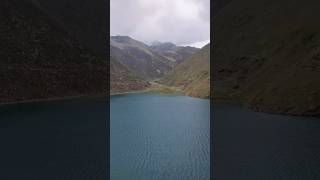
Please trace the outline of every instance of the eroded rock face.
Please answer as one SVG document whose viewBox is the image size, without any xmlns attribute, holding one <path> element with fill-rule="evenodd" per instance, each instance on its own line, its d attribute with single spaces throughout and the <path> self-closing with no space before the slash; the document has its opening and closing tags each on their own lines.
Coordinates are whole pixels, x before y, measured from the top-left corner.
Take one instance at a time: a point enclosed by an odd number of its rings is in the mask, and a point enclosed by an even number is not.
<svg viewBox="0 0 320 180">
<path fill-rule="evenodd" d="M 72 96 L 87 95 L 107 94 L 107 73 L 108 69 L 107 62 L 105 57 L 97 54 L 87 48 L 62 28 L 51 18 L 32 4 L 26 1 L 8 0 L 0 1 L 0 85 L 0 102 L 8 102 L 26 100 Z"/>
<path fill-rule="evenodd" d="M 213 72 L 213 79 L 214 99 L 219 100 L 227 100 L 240 101 L 250 105 L 254 109 L 267 112 L 293 114 L 298 115 L 313 115 L 320 114 L 319 104 L 320 78 L 320 64 L 318 59 L 320 38 L 319 34 L 320 26 L 317 22 L 319 12 L 316 7 L 319 7 L 320 3 L 315 1 L 307 3 L 300 1 L 290 1 L 262 0 L 258 1 L 248 0 L 242 1 L 232 1 L 226 6 L 214 17 L 215 45 L 212 57 L 214 65 Z"/>
</svg>

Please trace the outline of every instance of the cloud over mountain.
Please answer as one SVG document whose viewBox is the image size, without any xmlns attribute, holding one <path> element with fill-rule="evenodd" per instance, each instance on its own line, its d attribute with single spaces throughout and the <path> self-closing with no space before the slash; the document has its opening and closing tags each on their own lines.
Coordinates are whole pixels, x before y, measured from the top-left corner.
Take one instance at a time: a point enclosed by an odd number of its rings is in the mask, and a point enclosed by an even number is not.
<svg viewBox="0 0 320 180">
<path fill-rule="evenodd" d="M 156 40 L 165 41 L 169 41 L 179 45 L 192 44 L 199 42 L 208 41 L 210 38 L 210 0 L 159 0 L 155 1 L 147 0 L 111 0 L 111 35 L 127 35 L 145 42 L 150 43 Z"/>
</svg>

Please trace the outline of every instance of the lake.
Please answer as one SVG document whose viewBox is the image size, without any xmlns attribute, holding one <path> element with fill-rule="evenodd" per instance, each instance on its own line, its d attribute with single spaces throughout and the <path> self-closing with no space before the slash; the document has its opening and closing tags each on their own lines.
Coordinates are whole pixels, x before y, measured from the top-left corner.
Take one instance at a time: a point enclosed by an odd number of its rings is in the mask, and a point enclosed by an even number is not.
<svg viewBox="0 0 320 180">
<path fill-rule="evenodd" d="M 90 179 L 105 180 L 107 147 L 106 121 L 108 117 L 108 107 L 106 98 L 83 98 L 79 99 L 45 102 L 39 102 L 0 106 L 0 179 L 25 180 L 43 179 L 50 180 L 86 180 Z M 210 138 L 209 127 L 209 101 L 190 97 L 174 95 L 140 94 L 111 96 L 111 115 L 111 180 L 147 180 L 168 180 L 209 179 Z M 213 116 L 214 136 L 211 137 L 214 143 L 213 158 L 214 176 L 216 180 L 289 180 L 296 179 L 309 180 L 320 179 L 320 119 L 315 117 L 307 117 L 276 115 L 255 112 L 238 105 L 215 103 Z"/>
<path fill-rule="evenodd" d="M 184 96 L 176 95 L 142 94 L 132 94 L 112 96 L 110 101 L 111 122 L 110 126 L 111 166 L 111 180 L 171 180 L 206 180 L 210 179 L 210 105 L 209 100 L 200 99 Z"/>
<path fill-rule="evenodd" d="M 214 149 L 214 179 L 219 180 L 313 180 L 320 179 L 320 118 L 312 117 L 287 116 L 283 115 L 275 115 L 255 112 L 245 107 L 237 105 L 215 103 L 213 107 L 214 109 L 213 133 Z"/>
<path fill-rule="evenodd" d="M 108 117 L 108 107 L 106 98 L 80 98 L 80 99 L 39 102 L 20 104 L 0 106 L 0 180 L 39 180 L 43 179 L 48 180 L 86 180 L 90 179 L 99 180 L 106 180 L 107 149 L 106 145 L 107 139 L 106 124 Z"/>
</svg>

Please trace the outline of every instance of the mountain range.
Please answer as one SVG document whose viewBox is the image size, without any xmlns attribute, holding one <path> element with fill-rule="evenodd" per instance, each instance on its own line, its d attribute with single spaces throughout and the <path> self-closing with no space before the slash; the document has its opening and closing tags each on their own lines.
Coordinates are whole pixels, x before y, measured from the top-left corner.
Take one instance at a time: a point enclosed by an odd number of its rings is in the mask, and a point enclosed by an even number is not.
<svg viewBox="0 0 320 180">
<path fill-rule="evenodd" d="M 110 36 L 110 55 L 117 60 L 126 66 L 136 76 L 146 80 L 151 80 L 163 77 L 172 67 L 181 62 L 189 57 L 199 49 L 192 47 L 187 47 L 177 46 L 172 43 L 161 43 L 159 42 L 150 46 L 144 43 L 134 39 L 128 36 Z"/>
<path fill-rule="evenodd" d="M 111 92 L 126 92 L 149 89 L 162 92 L 164 91 L 171 92 L 179 91 L 191 96 L 203 98 L 209 98 L 210 94 L 210 43 L 201 49 L 187 46 L 178 46 L 169 42 L 161 42 L 157 41 L 151 44 L 150 46 L 127 36 L 111 36 L 111 60 L 113 68 L 111 70 Z M 155 84 L 161 88 L 151 88 Z"/>
<path fill-rule="evenodd" d="M 157 80 L 169 77 L 175 71 L 180 71 L 179 66 L 193 60 L 200 50 L 196 48 L 187 46 L 179 46 L 169 42 L 155 42 L 149 45 L 127 36 L 110 36 L 110 59 L 106 58 L 107 52 L 107 44 L 103 38 L 106 34 L 106 24 L 99 21 L 104 14 L 102 6 L 105 1 L 100 0 L 94 3 L 87 1 L 77 1 L 73 0 L 67 1 L 59 0 L 52 2 L 41 0 L 5 0 L 0 2 L 0 59 L 0 99 L 0 103 L 25 101 L 29 100 L 59 98 L 75 96 L 107 95 L 108 91 L 110 94 L 145 90 L 153 86 Z M 108 74 L 110 74 L 110 91 L 108 87 Z M 172 86 L 179 85 L 168 83 L 163 86 Z M 183 90 L 190 89 L 183 86 Z M 85 9 L 89 10 L 81 13 Z M 100 18 L 95 19 L 96 15 Z"/>
<path fill-rule="evenodd" d="M 200 49 L 187 46 L 178 46 L 169 42 L 156 42 L 151 45 L 148 45 L 140 41 L 134 39 L 128 36 L 111 36 L 110 39 L 111 75 L 111 93 L 118 92 L 122 92 L 135 91 L 145 89 L 151 86 L 150 81 L 154 81 L 165 77 L 172 69 L 186 60 Z"/>
<path fill-rule="evenodd" d="M 256 111 L 297 115 L 320 115 L 320 94 L 319 77 L 320 73 L 319 48 L 320 39 L 318 35 L 320 28 L 317 22 L 317 18 L 319 3 L 314 1 L 307 4 L 301 1 L 252 0 L 216 0 L 214 6 L 213 29 L 215 33 L 214 44 L 211 55 L 212 70 L 212 80 L 213 98 L 215 102 L 224 101 L 240 102 L 249 106 Z M 175 48 L 175 44 L 155 42 L 148 48 L 148 52 L 153 52 L 162 56 L 159 64 L 163 64 L 163 74 L 155 75 L 158 68 L 153 68 L 151 78 L 147 75 L 142 79 L 155 80 L 168 86 L 179 87 L 188 95 L 205 98 L 209 96 L 210 68 L 210 50 L 209 45 L 197 52 L 182 58 L 177 58 L 176 52 L 172 53 Z"/>
</svg>

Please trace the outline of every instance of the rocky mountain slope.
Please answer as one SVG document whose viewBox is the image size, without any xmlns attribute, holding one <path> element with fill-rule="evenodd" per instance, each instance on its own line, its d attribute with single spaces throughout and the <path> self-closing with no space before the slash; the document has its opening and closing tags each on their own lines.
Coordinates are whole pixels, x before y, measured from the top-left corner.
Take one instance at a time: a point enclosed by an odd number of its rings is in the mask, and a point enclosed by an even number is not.
<svg viewBox="0 0 320 180">
<path fill-rule="evenodd" d="M 72 37 L 78 40 L 84 47 L 89 49 L 96 54 L 103 55 L 107 55 L 106 49 L 109 47 L 106 43 L 106 39 L 109 35 L 107 32 L 107 23 L 105 20 L 108 16 L 107 12 L 107 8 L 109 1 L 105 0 L 97 0 L 93 1 L 87 0 L 53 0 L 55 1 L 47 0 L 24 0 L 31 3 L 39 10 L 54 20 L 55 23 L 65 31 Z"/>
<path fill-rule="evenodd" d="M 317 21 L 320 16 L 318 9 L 320 2 L 316 1 L 310 1 L 307 3 L 301 0 L 285 0 L 281 1 L 273 0 L 244 0 L 240 1 L 232 1 L 217 13 L 215 15 L 213 20 L 214 24 L 215 37 L 214 41 L 215 45 L 212 56 L 214 64 L 213 75 L 213 85 L 214 93 L 213 95 L 215 100 L 226 100 L 239 101 L 248 104 L 258 111 L 299 115 L 313 115 L 320 114 L 320 33 L 320 25 Z"/>
<path fill-rule="evenodd" d="M 188 46 L 178 46 L 174 44 L 169 42 L 164 42 L 164 43 L 157 41 L 159 42 L 154 42 L 151 46 L 151 48 L 155 51 L 159 53 L 165 57 L 170 60 L 170 64 L 172 67 L 182 62 L 190 57 L 196 52 L 200 49 L 197 48 Z"/>
<path fill-rule="evenodd" d="M 213 10 L 212 8 L 213 14 L 219 14 L 217 13 L 232 1 L 236 1 L 234 0 L 215 0 L 210 3 L 213 3 Z"/>
<path fill-rule="evenodd" d="M 150 86 L 148 82 L 137 77 L 124 65 L 115 59 L 116 58 L 111 57 L 110 60 L 110 93 L 113 94 L 126 92 L 143 90 Z"/>
<path fill-rule="evenodd" d="M 110 54 L 120 62 L 128 67 L 130 71 L 134 73 L 137 76 L 144 79 L 149 79 L 158 78 L 164 75 L 170 68 L 169 64 L 169 60 L 157 53 L 151 50 L 148 46 L 141 42 L 133 39 L 127 36 L 112 36 L 110 44 Z"/>
<path fill-rule="evenodd" d="M 94 52 L 85 47 L 77 39 L 73 37 L 58 24 L 55 20 L 28 1 L 20 0 L 4 0 L 0 2 L 0 102 L 8 102 L 48 98 L 53 98 L 70 96 L 107 94 L 107 74 L 108 68 L 105 56 Z M 80 1 L 74 6 L 83 6 Z M 83 28 L 88 28 L 80 22 L 79 25 Z M 102 30 L 106 27 L 98 27 Z M 71 13 L 70 16 L 76 15 Z"/>
<path fill-rule="evenodd" d="M 157 49 L 156 46 L 151 47 L 139 41 L 133 39 L 127 36 L 111 36 L 110 46 L 111 56 L 112 56 L 127 67 L 134 75 L 140 78 L 147 80 L 151 80 L 163 77 L 173 66 L 183 61 L 183 58 L 190 56 L 197 50 L 196 48 L 186 47 L 179 47 L 172 44 L 174 48 L 173 50 L 165 50 Z"/>
<path fill-rule="evenodd" d="M 210 44 L 208 44 L 199 51 L 192 56 L 191 58 L 186 60 L 172 69 L 160 82 L 170 86 L 178 87 L 184 91 L 188 95 L 196 97 L 205 98 L 210 98 Z"/>
</svg>

